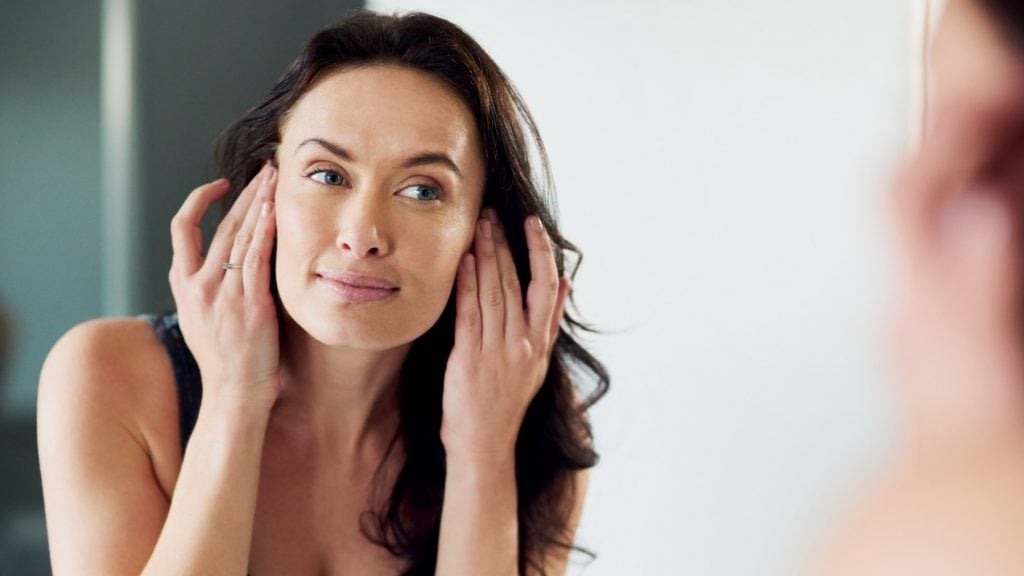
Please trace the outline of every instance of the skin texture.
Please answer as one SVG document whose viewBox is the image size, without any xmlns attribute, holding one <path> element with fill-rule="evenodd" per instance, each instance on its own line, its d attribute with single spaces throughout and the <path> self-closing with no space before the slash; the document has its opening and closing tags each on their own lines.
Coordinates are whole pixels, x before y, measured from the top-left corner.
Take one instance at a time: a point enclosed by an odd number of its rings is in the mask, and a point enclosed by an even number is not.
<svg viewBox="0 0 1024 576">
<path fill-rule="evenodd" d="M 293 109 L 283 127 L 277 162 L 282 175 L 277 185 L 278 237 L 277 281 L 282 303 L 290 318 L 309 335 L 327 346 L 380 350 L 402 347 L 424 333 L 439 317 L 449 297 L 461 256 L 469 250 L 481 207 L 484 173 L 481 145 L 471 114 L 456 96 L 429 75 L 400 68 L 376 66 L 333 75 L 317 83 Z M 401 287 L 394 299 L 366 305 L 339 301 L 315 281 L 319 270 L 347 271 L 386 278 Z M 424 152 L 442 154 L 453 160 L 459 173 L 439 162 L 402 169 L 402 162 Z M 340 159 L 312 138 L 335 143 L 352 153 L 353 160 Z M 436 187 L 441 197 L 436 201 L 417 200 L 417 185 Z M 340 184 L 324 184 L 329 177 Z"/>
<path fill-rule="evenodd" d="M 893 314 L 891 348 L 893 371 L 905 411 L 905 442 L 888 469 L 859 496 L 812 573 L 835 575 L 1007 575 L 1024 573 L 1024 556 L 1018 543 L 1024 538 L 1024 347 L 1020 331 L 1021 192 L 1024 188 L 1021 121 L 1024 116 L 1024 59 L 1002 37 L 998 25 L 974 1 L 951 1 L 933 44 L 935 91 L 931 96 L 932 118 L 921 147 L 896 180 L 892 195 L 892 213 L 902 281 Z"/>
<path fill-rule="evenodd" d="M 323 79 L 296 104 L 284 123 L 277 156 L 240 195 L 203 256 L 198 224 L 206 210 L 228 191 L 222 180 L 194 189 L 171 224 L 175 258 L 169 275 L 183 333 L 203 373 L 204 399 L 188 450 L 180 454 L 173 375 L 165 354 L 146 323 L 133 319 L 98 320 L 74 328 L 55 345 L 41 373 L 39 404 L 40 453 L 53 566 L 55 574 L 274 573 L 395 574 L 403 567 L 359 532 L 359 515 L 388 495 L 403 454 L 398 450 L 382 461 L 397 424 L 396 378 L 411 342 L 435 321 L 456 286 L 456 342 L 446 372 L 442 439 L 449 459 L 437 574 L 517 573 L 517 526 L 513 444 L 526 408 L 543 379 L 569 284 L 557 276 L 547 233 L 525 222 L 533 279 L 523 303 L 502 228 L 480 217 L 483 180 L 482 153 L 471 114 L 446 87 L 422 73 L 387 65 L 338 71 Z M 372 303 L 345 302 L 321 285 L 316 275 L 326 268 L 384 278 L 399 288 L 390 298 Z M 275 273 L 285 314 L 280 337 L 268 280 Z M 578 475 L 570 522 L 573 530 L 582 508 L 587 476 Z M 444 153 L 458 168 L 461 178 L 437 162 L 408 164 L 425 153 Z M 348 153 L 340 155 L 316 144 L 299 145 L 312 137 L 342 145 Z M 564 573 L 565 556 L 549 558 L 550 574 Z M 223 271 L 224 260 L 244 264 L 241 270 Z M 439 201 L 421 186 L 439 187 Z M 277 238 L 275 267 L 269 254 Z"/>
</svg>

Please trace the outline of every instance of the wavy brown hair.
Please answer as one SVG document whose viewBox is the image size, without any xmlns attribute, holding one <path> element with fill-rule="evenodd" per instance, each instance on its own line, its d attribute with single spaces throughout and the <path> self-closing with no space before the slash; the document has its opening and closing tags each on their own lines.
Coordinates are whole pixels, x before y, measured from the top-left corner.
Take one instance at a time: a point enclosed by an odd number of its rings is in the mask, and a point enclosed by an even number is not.
<svg viewBox="0 0 1024 576">
<path fill-rule="evenodd" d="M 216 160 L 220 173 L 231 181 L 231 190 L 222 207 L 224 214 L 266 159 L 274 159 L 284 118 L 305 92 L 324 76 L 343 69 L 380 64 L 396 65 L 428 73 L 452 88 L 473 114 L 482 139 L 486 173 L 483 205 L 493 207 L 504 225 L 524 292 L 530 281 L 528 253 L 521 224 L 528 215 L 536 213 L 551 236 L 559 274 L 566 274 L 566 254 L 580 251 L 560 234 L 555 217 L 555 197 L 545 149 L 533 119 L 520 95 L 498 66 L 472 38 L 453 23 L 428 14 L 385 15 L 360 11 L 316 34 L 264 99 L 221 133 L 216 145 Z M 542 574 L 545 557 L 556 550 L 589 552 L 573 544 L 567 524 L 574 497 L 574 474 L 598 463 L 586 411 L 607 392 L 610 378 L 604 366 L 577 341 L 578 333 L 593 330 L 576 319 L 570 297 L 545 380 L 526 411 L 516 444 L 516 475 L 519 534 L 519 570 L 523 574 L 528 566 Z M 445 451 L 440 438 L 443 382 L 447 360 L 454 344 L 454 291 L 438 322 L 414 342 L 402 370 L 400 389 L 400 426 L 395 442 L 402 441 L 406 457 L 385 507 L 363 514 L 363 533 L 409 563 L 407 574 L 433 574 L 436 565 L 446 469 Z M 592 384 L 587 394 L 578 391 L 584 379 Z M 276 283 L 272 279 L 271 291 L 277 297 Z"/>
<path fill-rule="evenodd" d="M 981 4 L 997 22 L 1005 36 L 1020 50 L 1024 50 L 1024 4 L 1017 0 L 982 0 Z"/>
</svg>

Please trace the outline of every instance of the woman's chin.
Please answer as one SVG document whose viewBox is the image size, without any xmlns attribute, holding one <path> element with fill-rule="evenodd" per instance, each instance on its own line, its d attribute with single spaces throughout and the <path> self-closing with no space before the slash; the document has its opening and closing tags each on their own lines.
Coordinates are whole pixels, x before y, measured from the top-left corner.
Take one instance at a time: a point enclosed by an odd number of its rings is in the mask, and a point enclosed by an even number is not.
<svg viewBox="0 0 1024 576">
<path fill-rule="evenodd" d="M 297 316 L 289 314 L 286 321 L 294 325 L 296 336 L 302 333 L 326 346 L 367 351 L 383 351 L 393 349 L 411 343 L 418 335 L 408 326 L 395 326 L 379 314 L 366 314 L 362 312 L 336 308 L 331 310 L 305 311 Z"/>
</svg>

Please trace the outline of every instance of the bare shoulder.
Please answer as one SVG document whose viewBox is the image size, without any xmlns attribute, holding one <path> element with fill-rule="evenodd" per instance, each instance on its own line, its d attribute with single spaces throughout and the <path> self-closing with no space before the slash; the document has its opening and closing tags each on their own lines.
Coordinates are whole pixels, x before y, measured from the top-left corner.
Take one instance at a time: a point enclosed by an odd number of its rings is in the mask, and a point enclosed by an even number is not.
<svg viewBox="0 0 1024 576">
<path fill-rule="evenodd" d="M 167 412 L 176 412 L 176 400 L 172 368 L 162 345 L 157 339 L 149 323 L 143 318 L 122 317 L 90 320 L 73 327 L 58 340 L 47 357 L 40 374 L 39 409 L 60 412 L 68 410 L 89 410 L 107 417 L 115 417 L 135 433 L 151 435 L 160 432 L 159 428 L 166 420 Z"/>
<path fill-rule="evenodd" d="M 47 525 L 54 573 L 138 573 L 148 557 L 165 520 L 174 480 L 180 467 L 176 396 L 169 360 L 146 319 L 114 318 L 87 321 L 71 329 L 56 342 L 45 361 L 39 377 L 37 431 Z"/>
<path fill-rule="evenodd" d="M 117 373 L 123 374 L 141 360 L 151 359 L 160 348 L 147 321 L 140 318 L 120 317 L 89 320 L 73 327 L 60 338 L 51 350 L 44 365 L 43 373 L 73 371 Z"/>
<path fill-rule="evenodd" d="M 178 420 L 178 411 L 173 369 L 164 347 L 157 338 L 149 322 L 142 318 L 117 317 L 91 320 L 74 326 L 57 341 L 45 361 L 40 375 L 38 409 L 42 419 L 44 412 L 65 417 L 78 416 L 84 426 L 101 425 L 105 422 L 116 421 L 132 435 L 154 460 L 154 468 L 163 488 L 170 490 L 181 459 Z"/>
</svg>

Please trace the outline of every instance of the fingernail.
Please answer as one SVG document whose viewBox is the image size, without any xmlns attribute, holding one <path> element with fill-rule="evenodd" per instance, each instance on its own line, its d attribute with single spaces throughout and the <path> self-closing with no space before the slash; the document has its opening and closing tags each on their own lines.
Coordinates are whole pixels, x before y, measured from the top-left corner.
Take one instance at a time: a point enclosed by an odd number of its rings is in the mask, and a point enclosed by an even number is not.
<svg viewBox="0 0 1024 576">
<path fill-rule="evenodd" d="M 484 215 L 491 223 L 498 224 L 498 220 L 496 212 L 493 208 L 486 208 L 484 211 Z"/>
<path fill-rule="evenodd" d="M 490 221 L 485 219 L 486 220 L 482 220 L 481 229 L 481 233 L 484 239 L 492 239 L 492 225 Z"/>
<path fill-rule="evenodd" d="M 273 207 L 273 203 L 270 201 L 266 201 L 262 203 L 261 212 L 261 217 L 267 217 L 270 213 Z"/>
<path fill-rule="evenodd" d="M 540 219 L 537 215 L 533 215 L 529 217 L 530 221 L 530 225 L 534 228 L 532 229 L 539 231 L 543 231 L 543 226 Z"/>
</svg>

